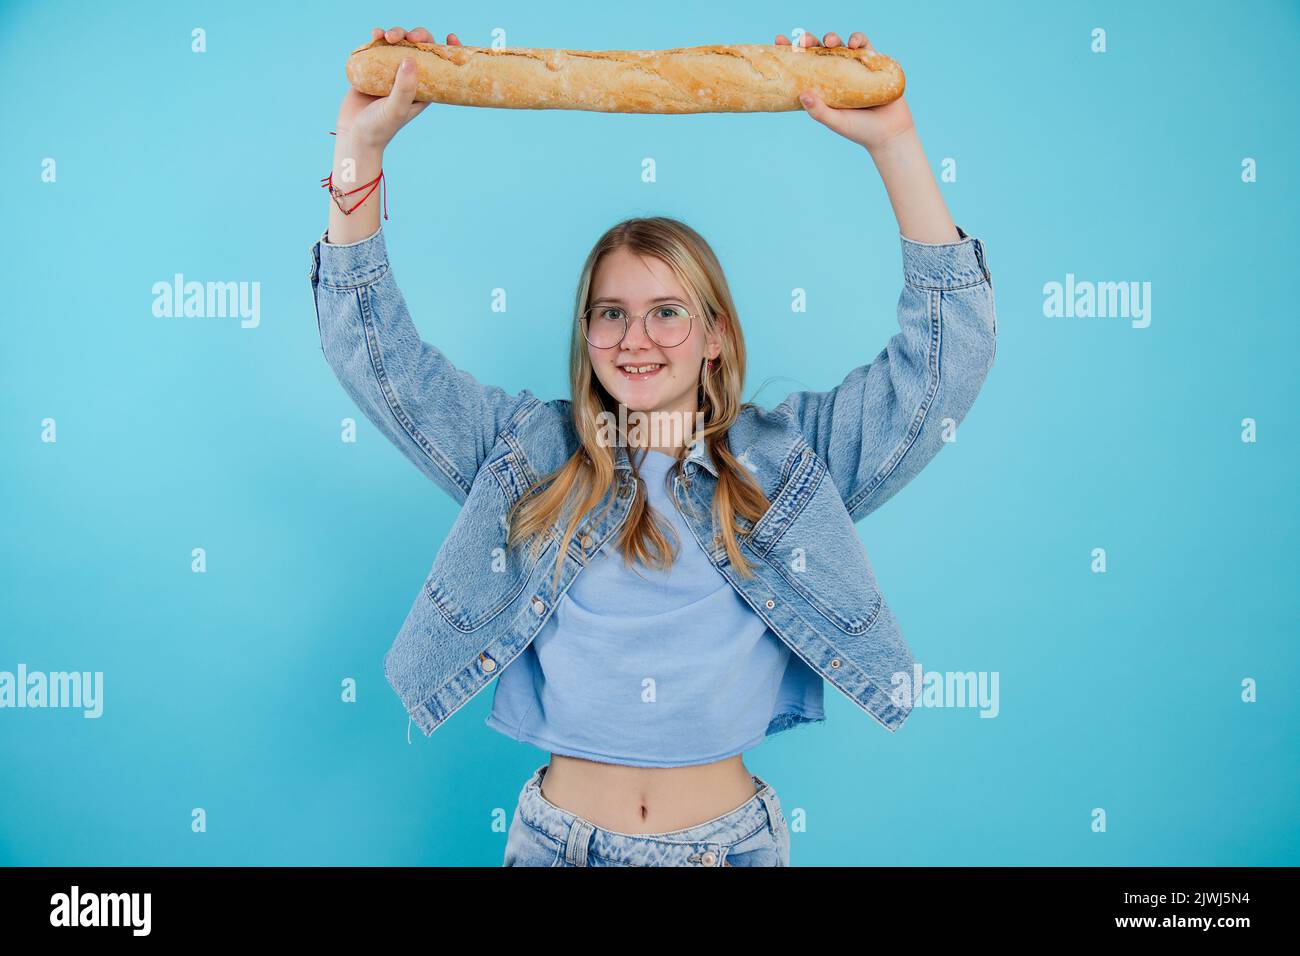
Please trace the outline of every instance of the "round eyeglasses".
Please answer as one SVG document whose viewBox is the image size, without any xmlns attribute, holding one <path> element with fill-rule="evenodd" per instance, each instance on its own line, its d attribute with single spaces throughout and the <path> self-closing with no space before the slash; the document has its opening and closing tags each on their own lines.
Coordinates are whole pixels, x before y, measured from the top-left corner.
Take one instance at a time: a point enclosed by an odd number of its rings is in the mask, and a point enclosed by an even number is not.
<svg viewBox="0 0 1300 956">
<path fill-rule="evenodd" d="M 658 346 L 668 348 L 681 344 L 689 336 L 694 316 L 686 306 L 676 303 L 664 303 L 653 307 L 641 318 L 647 337 Z M 621 343 L 629 327 L 629 315 L 625 310 L 613 305 L 599 305 L 587 310 L 578 318 L 585 340 L 594 347 L 604 349 L 613 348 Z"/>
</svg>

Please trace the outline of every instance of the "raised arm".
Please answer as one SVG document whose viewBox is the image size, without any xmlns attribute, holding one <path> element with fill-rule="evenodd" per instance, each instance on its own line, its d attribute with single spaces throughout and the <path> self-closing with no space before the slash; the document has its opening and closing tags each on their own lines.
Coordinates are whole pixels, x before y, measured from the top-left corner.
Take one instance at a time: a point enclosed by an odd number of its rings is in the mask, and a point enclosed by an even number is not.
<svg viewBox="0 0 1300 956">
<path fill-rule="evenodd" d="M 958 229 L 960 242 L 924 245 L 902 237 L 904 283 L 897 310 L 900 329 L 873 360 L 852 370 L 840 384 L 826 392 L 793 392 L 777 408 L 793 417 L 809 444 L 823 461 L 854 522 L 866 517 L 907 483 L 934 457 L 972 405 L 994 359 L 996 322 L 992 289 L 981 242 Z"/>
<path fill-rule="evenodd" d="M 336 245 L 320 240 L 313 248 L 312 282 L 322 351 L 336 377 L 367 418 L 415 464 L 459 503 L 464 503 L 477 472 L 513 415 L 534 396 L 526 389 L 512 395 L 499 387 L 481 384 L 467 372 L 457 369 L 438 348 L 420 338 L 389 264 L 382 229 L 370 237 L 351 244 Z"/>
<path fill-rule="evenodd" d="M 420 338 L 393 275 L 379 218 L 379 190 L 351 195 L 330 200 L 329 227 L 312 249 L 311 278 L 322 351 L 339 381 L 367 418 L 411 460 L 455 500 L 463 503 L 478 471 L 507 423 L 533 396 L 527 389 L 514 394 L 481 383 L 455 367 L 439 349 Z M 398 130 L 428 105 L 413 103 L 416 72 L 410 62 L 403 64 L 389 97 L 371 97 L 349 90 L 339 114 L 332 181 L 343 192 L 370 182 L 381 171 L 383 150 Z M 432 36 L 422 28 L 409 33 L 411 39 L 431 43 Z M 395 28 L 386 34 L 394 42 L 405 32 Z"/>
<path fill-rule="evenodd" d="M 855 522 L 870 514 L 916 475 L 936 455 L 973 403 L 995 358 L 996 318 L 992 284 L 983 244 L 954 225 L 925 157 L 904 98 L 884 106 L 857 110 L 832 110 L 812 93 L 804 106 L 813 118 L 868 150 L 886 188 L 899 225 L 904 283 L 898 306 L 899 331 L 871 361 L 850 371 L 841 384 L 826 392 L 794 392 L 776 408 L 792 417 L 815 452 L 827 463 L 829 473 Z M 852 34 L 849 46 L 870 46 L 863 33 Z M 838 35 L 827 33 L 826 46 L 839 45 Z M 800 42 L 814 46 L 816 38 L 806 33 Z"/>
</svg>

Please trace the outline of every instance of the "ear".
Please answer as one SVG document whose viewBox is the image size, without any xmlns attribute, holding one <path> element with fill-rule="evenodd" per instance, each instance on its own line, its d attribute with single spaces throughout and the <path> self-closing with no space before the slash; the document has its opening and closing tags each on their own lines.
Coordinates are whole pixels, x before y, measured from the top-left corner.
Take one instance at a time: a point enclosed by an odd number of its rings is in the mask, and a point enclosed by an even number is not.
<svg viewBox="0 0 1300 956">
<path fill-rule="evenodd" d="M 722 343 L 725 335 L 729 334 L 730 324 L 727 316 L 723 313 L 716 313 L 715 318 L 715 328 L 713 333 L 707 337 L 706 358 L 717 359 L 722 350 Z"/>
</svg>

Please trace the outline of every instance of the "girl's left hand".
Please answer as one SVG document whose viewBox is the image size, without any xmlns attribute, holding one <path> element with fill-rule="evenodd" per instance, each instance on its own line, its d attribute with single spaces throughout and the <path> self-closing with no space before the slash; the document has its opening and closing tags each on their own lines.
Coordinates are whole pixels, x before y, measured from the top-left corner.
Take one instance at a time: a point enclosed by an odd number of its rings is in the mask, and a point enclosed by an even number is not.
<svg viewBox="0 0 1300 956">
<path fill-rule="evenodd" d="M 804 105 L 806 112 L 831 130 L 872 151 L 882 146 L 895 136 L 915 127 L 904 96 L 880 106 L 857 109 L 848 108 L 838 109 L 830 107 L 814 92 L 810 90 L 803 95 L 810 98 Z M 851 48 L 862 48 L 875 53 L 867 38 L 862 32 L 855 32 L 850 36 L 847 46 Z M 823 45 L 812 33 L 805 33 L 800 36 L 800 45 L 806 47 Z M 842 45 L 837 33 L 830 32 L 825 35 L 825 46 L 829 48 Z M 783 35 L 777 35 L 776 44 L 790 45 L 791 41 Z"/>
</svg>

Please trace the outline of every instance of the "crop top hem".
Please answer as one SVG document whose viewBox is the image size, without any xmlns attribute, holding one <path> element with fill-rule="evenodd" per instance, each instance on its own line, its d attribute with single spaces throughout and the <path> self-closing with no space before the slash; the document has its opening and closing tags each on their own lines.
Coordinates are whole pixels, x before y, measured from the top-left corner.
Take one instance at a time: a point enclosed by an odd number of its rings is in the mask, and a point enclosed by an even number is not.
<svg viewBox="0 0 1300 956">
<path fill-rule="evenodd" d="M 653 767 L 671 767 L 690 766 L 714 763 L 744 752 L 755 747 L 768 736 L 794 727 L 803 723 L 819 723 L 825 720 L 824 713 L 808 714 L 797 708 L 780 714 L 772 719 L 765 731 L 757 739 L 717 756 L 669 762 L 652 758 L 611 757 L 550 742 L 517 728 L 513 729 L 490 713 L 485 719 L 485 724 L 511 738 L 557 755 L 570 756 L 597 762 L 630 766 Z"/>
<path fill-rule="evenodd" d="M 817 712 L 809 714 L 798 708 L 787 709 L 773 717 L 765 732 L 765 736 L 771 736 L 807 723 L 823 723 L 826 719 L 824 712 Z"/>
</svg>

